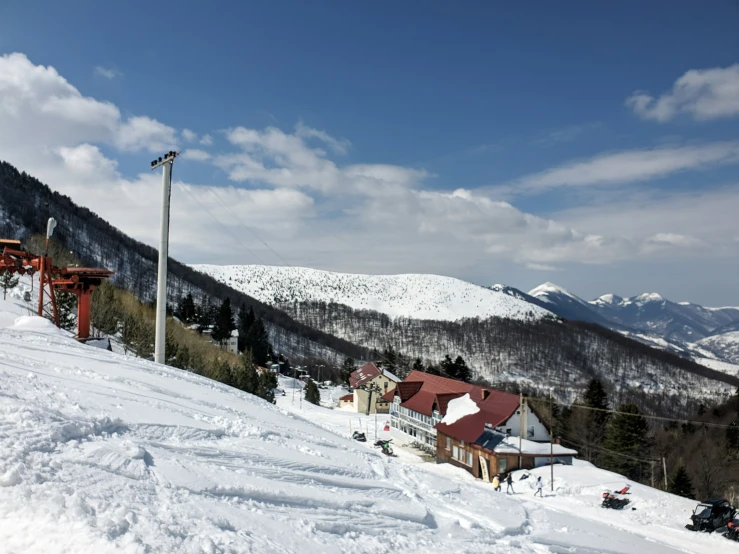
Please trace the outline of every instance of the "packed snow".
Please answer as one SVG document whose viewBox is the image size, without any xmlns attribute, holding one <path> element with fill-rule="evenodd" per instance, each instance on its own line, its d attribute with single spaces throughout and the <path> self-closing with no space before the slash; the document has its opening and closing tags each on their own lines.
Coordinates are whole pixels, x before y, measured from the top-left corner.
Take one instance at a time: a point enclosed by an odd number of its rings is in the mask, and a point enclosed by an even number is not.
<svg viewBox="0 0 739 554">
<path fill-rule="evenodd" d="M 450 425 L 467 416 L 478 413 L 480 410 L 479 406 L 470 398 L 469 394 L 466 394 L 458 398 L 453 399 L 449 401 L 446 414 L 441 422 L 445 424 Z"/>
<path fill-rule="evenodd" d="M 309 404 L 280 380 L 284 393 L 275 405 L 188 372 L 80 344 L 66 333 L 31 315 L 25 303 L 13 295 L 0 305 L 0 552 L 65 554 L 108 553 L 315 553 L 456 552 L 528 553 L 739 552 L 739 547 L 717 535 L 694 534 L 683 528 L 695 502 L 635 484 L 631 492 L 633 510 L 615 512 L 599 508 L 601 490 L 622 488 L 625 478 L 582 463 L 572 467 L 555 466 L 554 491 L 534 499 L 533 481 L 541 474 L 549 491 L 549 468 L 538 468 L 522 481 L 523 472 L 514 473 L 514 495 L 500 494 L 462 469 L 450 465 L 426 463 L 398 445 L 399 457 L 385 457 L 368 443 L 352 442 L 351 431 L 361 426 L 371 440 L 373 417 Z"/>
<path fill-rule="evenodd" d="M 506 294 L 450 277 L 421 274 L 389 275 L 367 275 L 338 273 L 299 267 L 249 265 L 237 266 L 193 265 L 193 269 L 209 275 L 223 283 L 270 305 L 280 306 L 295 302 L 334 302 L 359 310 L 373 310 L 390 316 L 443 321 L 454 321 L 465 318 L 485 318 L 494 316 L 518 319 L 540 318 L 550 313 L 544 309 Z"/>
</svg>

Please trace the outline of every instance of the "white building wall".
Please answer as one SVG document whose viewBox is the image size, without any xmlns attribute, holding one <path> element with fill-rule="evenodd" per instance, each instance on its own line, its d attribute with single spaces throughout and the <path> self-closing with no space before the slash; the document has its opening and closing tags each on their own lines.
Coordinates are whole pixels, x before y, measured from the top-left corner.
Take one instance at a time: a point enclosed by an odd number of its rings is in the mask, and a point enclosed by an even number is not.
<svg viewBox="0 0 739 554">
<path fill-rule="evenodd" d="M 535 413 L 525 404 L 527 429 L 522 438 L 534 441 L 549 441 L 550 437 L 549 432 Z M 518 409 L 515 414 L 507 420 L 505 424 L 498 428 L 499 431 L 509 434 L 510 436 L 517 437 L 519 436 L 520 421 L 521 417 Z"/>
</svg>

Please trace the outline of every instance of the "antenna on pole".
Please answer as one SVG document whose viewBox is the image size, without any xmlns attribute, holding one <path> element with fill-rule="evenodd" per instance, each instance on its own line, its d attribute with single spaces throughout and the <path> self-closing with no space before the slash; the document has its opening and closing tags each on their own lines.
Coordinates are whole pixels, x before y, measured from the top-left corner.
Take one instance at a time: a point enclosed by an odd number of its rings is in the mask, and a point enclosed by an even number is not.
<svg viewBox="0 0 739 554">
<path fill-rule="evenodd" d="M 172 168 L 174 160 L 179 153 L 171 151 L 151 162 L 151 170 L 163 167 L 162 180 L 162 209 L 160 231 L 156 304 L 155 345 L 154 362 L 165 364 L 166 320 L 167 288 L 167 275 L 170 205 Z"/>
</svg>

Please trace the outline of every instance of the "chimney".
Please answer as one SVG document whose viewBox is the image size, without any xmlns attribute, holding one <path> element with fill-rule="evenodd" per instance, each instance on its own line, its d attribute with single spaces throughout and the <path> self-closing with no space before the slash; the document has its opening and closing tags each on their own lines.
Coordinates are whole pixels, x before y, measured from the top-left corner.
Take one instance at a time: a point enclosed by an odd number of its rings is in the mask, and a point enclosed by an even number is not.
<svg viewBox="0 0 739 554">
<path fill-rule="evenodd" d="M 483 401 L 487 399 L 490 393 L 490 391 L 485 389 L 481 389 L 481 401 Z"/>
</svg>

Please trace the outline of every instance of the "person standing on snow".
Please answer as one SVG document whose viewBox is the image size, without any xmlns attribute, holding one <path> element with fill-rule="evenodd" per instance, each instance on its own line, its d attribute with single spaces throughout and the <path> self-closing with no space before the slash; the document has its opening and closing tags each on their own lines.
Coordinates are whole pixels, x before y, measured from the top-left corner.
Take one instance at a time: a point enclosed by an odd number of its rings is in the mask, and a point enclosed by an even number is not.
<svg viewBox="0 0 739 554">
<path fill-rule="evenodd" d="M 493 479 L 493 481 L 492 483 L 495 491 L 500 492 L 501 488 L 500 484 L 499 475 L 496 474 Z"/>
<path fill-rule="evenodd" d="M 507 494 L 511 493 L 515 494 L 512 483 L 513 483 L 512 476 L 513 475 L 509 472 L 507 475 L 506 479 L 507 487 Z"/>
<path fill-rule="evenodd" d="M 543 484 L 541 476 L 537 477 L 536 487 L 537 489 L 534 495 L 535 497 L 538 493 L 538 495 L 543 498 Z"/>
</svg>

